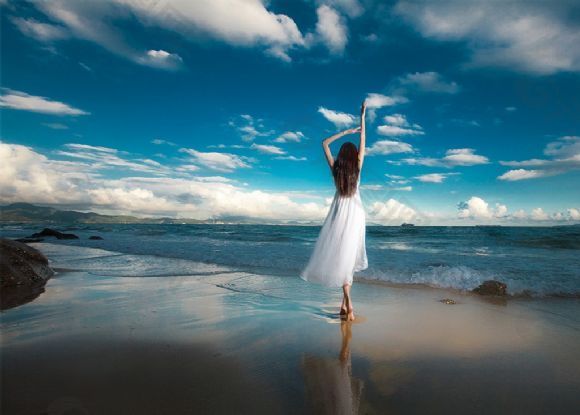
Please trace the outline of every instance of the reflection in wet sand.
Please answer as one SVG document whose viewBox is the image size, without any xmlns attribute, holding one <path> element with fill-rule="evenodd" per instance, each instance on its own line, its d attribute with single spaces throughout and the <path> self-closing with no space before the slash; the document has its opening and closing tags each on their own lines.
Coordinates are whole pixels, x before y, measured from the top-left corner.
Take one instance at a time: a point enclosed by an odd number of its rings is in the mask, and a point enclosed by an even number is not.
<svg viewBox="0 0 580 415">
<path fill-rule="evenodd" d="M 341 329 L 342 344 L 338 359 L 308 355 L 303 357 L 302 366 L 305 382 L 307 404 L 311 413 L 322 414 L 358 414 L 363 386 L 363 381 L 352 376 L 350 341 L 352 337 L 352 322 L 342 321 L 340 325 Z"/>
</svg>

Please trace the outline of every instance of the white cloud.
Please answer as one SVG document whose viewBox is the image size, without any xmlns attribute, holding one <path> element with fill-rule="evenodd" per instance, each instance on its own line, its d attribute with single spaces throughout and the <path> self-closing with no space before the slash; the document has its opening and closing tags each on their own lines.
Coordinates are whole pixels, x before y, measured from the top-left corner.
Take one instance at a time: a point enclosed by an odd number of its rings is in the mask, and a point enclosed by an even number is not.
<svg viewBox="0 0 580 415">
<path fill-rule="evenodd" d="M 464 148 L 460 149 L 451 149 L 446 152 L 446 156 L 442 159 L 444 163 L 453 166 L 468 166 L 480 164 L 487 164 L 489 161 L 487 157 L 479 155 L 474 154 L 474 150 L 469 148 Z"/>
<path fill-rule="evenodd" d="M 409 100 L 405 97 L 397 95 L 393 96 L 389 96 L 377 93 L 369 93 L 366 98 L 365 102 L 367 106 L 367 114 L 371 122 L 374 122 L 376 115 L 376 111 L 384 107 L 394 106 L 400 104 L 409 102 L 407 101 Z"/>
<path fill-rule="evenodd" d="M 414 151 L 412 145 L 403 142 L 390 140 L 378 140 L 366 149 L 366 154 L 370 156 L 375 155 L 386 155 L 398 153 L 408 153 Z"/>
<path fill-rule="evenodd" d="M 532 210 L 530 217 L 533 220 L 540 220 L 538 221 L 548 220 L 549 218 L 548 214 L 541 208 L 536 208 Z"/>
<path fill-rule="evenodd" d="M 392 106 L 408 102 L 408 99 L 402 96 L 389 96 L 377 93 L 369 93 L 365 101 L 368 109 L 377 109 L 382 108 L 388 106 Z"/>
<path fill-rule="evenodd" d="M 549 176 L 551 174 L 546 174 L 547 172 L 539 170 L 514 169 L 516 170 L 510 170 L 497 178 L 505 181 L 517 181 L 521 180 L 537 178 Z"/>
<path fill-rule="evenodd" d="M 358 0 L 324 0 L 323 2 L 341 11 L 351 18 L 355 18 L 360 16 L 364 11 L 363 7 Z"/>
<path fill-rule="evenodd" d="M 328 208 L 324 204 L 307 201 L 299 203 L 285 193 L 244 189 L 227 178 L 194 176 L 178 177 L 125 177 L 118 179 L 109 179 L 98 174 L 98 166 L 81 162 L 58 161 L 49 159 L 28 147 L 14 144 L 0 143 L 0 203 L 24 202 L 60 205 L 72 205 L 105 213 L 117 213 L 160 216 L 187 217 L 199 219 L 218 218 L 233 216 L 252 218 L 260 220 L 323 220 Z M 117 150 L 104 147 L 88 146 L 79 148 L 86 150 L 104 149 L 101 153 L 118 154 Z M 190 170 L 196 171 L 195 166 L 189 165 Z M 187 170 L 188 164 L 179 166 Z"/>
<path fill-rule="evenodd" d="M 141 64 L 162 69 L 178 69 L 182 66 L 183 60 L 178 54 L 170 53 L 164 50 L 149 50 L 137 61 Z"/>
<path fill-rule="evenodd" d="M 535 208 L 528 214 L 524 209 L 520 209 L 510 214 L 507 205 L 496 203 L 493 208 L 482 198 L 473 196 L 467 201 L 458 204 L 458 218 L 465 220 L 473 220 L 486 223 L 492 222 L 514 222 L 518 223 L 527 222 L 545 222 L 553 223 L 578 221 L 580 218 L 580 211 L 575 208 L 571 208 L 564 212 L 560 212 L 546 213 L 542 207 Z"/>
<path fill-rule="evenodd" d="M 261 153 L 266 154 L 280 155 L 284 155 L 286 152 L 282 149 L 279 147 L 272 145 L 265 145 L 253 143 L 249 148 L 254 149 Z"/>
<path fill-rule="evenodd" d="M 413 189 L 413 187 L 411 186 L 405 186 L 401 187 L 391 188 L 391 190 L 400 191 L 412 191 Z"/>
<path fill-rule="evenodd" d="M 475 154 L 475 149 L 463 148 L 461 149 L 450 149 L 446 151 L 446 155 L 440 159 L 424 157 L 425 158 L 411 158 L 403 159 L 402 162 L 411 165 L 419 165 L 435 167 L 445 167 L 449 168 L 457 166 L 470 166 L 484 164 L 488 164 L 489 160 L 487 157 Z"/>
<path fill-rule="evenodd" d="M 326 5 L 322 5 L 317 8 L 317 12 L 318 20 L 316 26 L 316 31 L 319 37 L 331 53 L 336 54 L 342 54 L 348 41 L 348 29 L 344 20 L 336 10 Z"/>
<path fill-rule="evenodd" d="M 305 157 L 298 157 L 291 155 L 287 155 L 289 156 L 278 156 L 273 158 L 281 160 L 298 161 L 305 161 L 308 159 Z"/>
<path fill-rule="evenodd" d="M 255 119 L 251 115 L 247 114 L 240 115 L 241 123 L 240 125 L 233 121 L 230 121 L 230 126 L 236 128 L 240 134 L 243 141 L 249 142 L 253 141 L 256 137 L 261 136 L 268 136 L 274 133 L 273 129 L 268 131 L 262 129 L 264 128 L 262 119 Z"/>
<path fill-rule="evenodd" d="M 287 131 L 279 136 L 273 141 L 279 143 L 296 142 L 300 142 L 303 138 L 304 140 L 304 135 L 302 132 L 298 131 L 292 132 L 294 131 Z"/>
<path fill-rule="evenodd" d="M 455 173 L 431 173 L 429 174 L 425 174 L 414 177 L 418 180 L 422 182 L 429 183 L 441 183 L 450 176 L 457 174 Z"/>
<path fill-rule="evenodd" d="M 170 141 L 162 139 L 154 139 L 150 142 L 153 144 L 158 145 L 163 145 L 176 146 L 176 144 Z"/>
<path fill-rule="evenodd" d="M 446 80 L 437 72 L 417 72 L 413 73 L 409 73 L 398 78 L 395 82 L 396 86 L 403 89 L 408 89 L 416 91 L 453 94 L 459 92 L 460 88 L 456 82 Z"/>
<path fill-rule="evenodd" d="M 194 164 L 198 164 L 211 169 L 222 172 L 231 172 L 239 168 L 249 168 L 250 166 L 242 157 L 231 153 L 209 152 L 203 152 L 188 148 L 182 148 L 178 151 L 186 153 L 191 156 L 191 160 Z"/>
<path fill-rule="evenodd" d="M 572 220 L 580 220 L 580 209 L 572 208 L 571 208 L 567 210 L 567 212 L 569 216 Z"/>
<path fill-rule="evenodd" d="M 489 219 L 505 217 L 507 214 L 507 207 L 504 205 L 496 204 L 495 209 L 489 207 L 489 205 L 486 201 L 479 197 L 474 196 L 467 201 L 459 203 L 458 208 L 459 209 L 458 216 L 459 218 L 480 219 Z"/>
<path fill-rule="evenodd" d="M 544 155 L 552 157 L 549 159 L 532 159 L 520 161 L 500 161 L 501 165 L 516 167 L 535 167 L 535 169 L 516 169 L 510 170 L 498 177 L 499 180 L 514 181 L 547 177 L 566 173 L 571 171 L 580 169 L 580 136 L 563 136 L 554 141 L 547 144 L 544 150 Z"/>
<path fill-rule="evenodd" d="M 407 120 L 405 116 L 401 114 L 392 114 L 384 117 L 384 121 L 388 124 L 382 125 L 377 127 L 377 132 L 382 135 L 395 137 L 399 136 L 414 135 L 424 135 L 424 133 L 421 126 L 417 124 L 410 124 Z"/>
<path fill-rule="evenodd" d="M 382 125 L 377 127 L 377 131 L 380 135 L 396 137 L 411 135 L 424 135 L 423 131 L 417 129 L 403 128 L 398 126 L 390 125 Z"/>
<path fill-rule="evenodd" d="M 13 22 L 23 34 L 41 41 L 46 42 L 65 39 L 69 37 L 69 34 L 65 28 L 61 26 L 40 22 L 34 19 L 12 18 Z"/>
<path fill-rule="evenodd" d="M 60 150 L 55 152 L 55 154 L 69 158 L 84 160 L 93 170 L 108 169 L 112 169 L 127 170 L 156 175 L 167 175 L 171 173 L 170 169 L 151 159 L 142 159 L 134 158 L 130 159 L 121 157 L 117 149 L 112 148 L 75 143 L 70 143 L 63 145 L 67 150 Z"/>
<path fill-rule="evenodd" d="M 360 185 L 360 189 L 363 190 L 367 190 L 374 191 L 383 190 L 384 188 L 384 186 L 383 185 L 373 184 L 366 184 L 364 185 Z"/>
<path fill-rule="evenodd" d="M 410 222 L 419 217 L 415 210 L 396 200 L 391 198 L 385 202 L 375 202 L 371 205 L 369 213 L 369 220 L 372 222 L 378 223 L 386 225 L 399 224 L 403 222 Z"/>
<path fill-rule="evenodd" d="M 70 115 L 74 116 L 81 115 L 87 115 L 89 113 L 71 106 L 62 102 L 56 101 L 40 96 L 34 96 L 23 92 L 7 89 L 3 89 L 4 94 L 0 98 L 0 107 L 55 115 Z"/>
<path fill-rule="evenodd" d="M 39 2 L 34 4 L 52 19 L 66 26 L 76 37 L 94 42 L 115 53 L 141 64 L 155 63 L 143 59 L 143 47 L 130 46 L 117 32 L 110 17 L 114 16 L 118 19 L 128 19 L 134 16 L 146 26 L 154 26 L 177 33 L 189 40 L 212 38 L 234 46 L 257 47 L 265 50 L 268 54 L 286 60 L 290 59 L 287 53 L 292 48 L 304 46 L 304 39 L 296 24 L 290 17 L 270 11 L 266 3 L 258 0 L 157 0 L 154 5 L 148 2 L 129 0 L 113 0 L 105 2 L 73 2 L 65 0 L 55 0 L 48 2 Z"/>
<path fill-rule="evenodd" d="M 56 130 L 67 130 L 69 127 L 67 125 L 60 123 L 43 123 L 43 125 L 49 128 Z"/>
<path fill-rule="evenodd" d="M 384 117 L 385 122 L 386 122 L 394 126 L 403 127 L 408 125 L 408 122 L 405 116 L 401 114 L 391 114 L 393 115 L 388 115 Z"/>
<path fill-rule="evenodd" d="M 357 123 L 358 119 L 353 115 L 328 109 L 321 106 L 318 108 L 318 112 L 322 114 L 327 120 L 334 124 L 336 128 L 346 128 L 351 126 Z"/>
<path fill-rule="evenodd" d="M 471 51 L 471 66 L 493 66 L 539 74 L 550 74 L 562 71 L 580 71 L 580 66 L 580 28 L 577 23 L 570 19 L 574 2 L 542 2 L 512 1 L 500 3 L 483 0 L 477 0 L 466 2 L 461 0 L 439 1 L 414 1 L 400 0 L 393 11 L 410 23 L 425 37 L 443 41 L 463 41 Z"/>
</svg>

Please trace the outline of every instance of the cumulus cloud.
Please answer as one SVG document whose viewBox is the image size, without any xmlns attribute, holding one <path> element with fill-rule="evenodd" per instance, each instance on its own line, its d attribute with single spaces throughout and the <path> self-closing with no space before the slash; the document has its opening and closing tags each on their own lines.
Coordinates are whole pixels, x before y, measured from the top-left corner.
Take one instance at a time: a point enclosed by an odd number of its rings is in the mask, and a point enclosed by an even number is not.
<svg viewBox="0 0 580 415">
<path fill-rule="evenodd" d="M 414 73 L 408 73 L 400 77 L 395 80 L 395 88 L 402 90 L 406 90 L 426 92 L 453 94 L 459 92 L 460 88 L 456 82 L 446 80 L 443 76 L 436 72 L 416 72 Z"/>
<path fill-rule="evenodd" d="M 348 29 L 345 21 L 335 9 L 326 5 L 322 5 L 317 8 L 317 14 L 318 20 L 316 26 L 316 32 L 318 36 L 331 53 L 336 54 L 342 54 L 348 41 Z"/>
<path fill-rule="evenodd" d="M 287 131 L 279 136 L 273 141 L 279 143 L 297 142 L 301 142 L 305 137 L 303 133 L 299 131 Z"/>
<path fill-rule="evenodd" d="M 399 141 L 387 140 L 378 140 L 366 149 L 366 154 L 370 156 L 375 155 L 386 155 L 400 153 L 409 153 L 414 151 L 412 145 L 404 142 Z"/>
<path fill-rule="evenodd" d="M 384 117 L 384 121 L 386 124 L 377 127 L 377 132 L 382 135 L 396 137 L 414 135 L 422 135 L 424 134 L 423 130 L 421 126 L 417 124 L 410 124 L 407 120 L 405 116 L 401 114 L 392 114 Z"/>
<path fill-rule="evenodd" d="M 315 194 L 310 201 L 298 202 L 287 194 L 280 192 L 267 192 L 241 187 L 231 180 L 222 176 L 146 177 L 124 177 L 117 179 L 107 178 L 99 173 L 103 166 L 91 162 L 52 160 L 28 147 L 14 144 L 0 143 L 0 203 L 23 202 L 62 205 L 72 205 L 107 213 L 119 213 L 143 215 L 185 217 L 204 219 L 236 216 L 264 220 L 323 220 L 328 208 Z M 99 152 L 112 155 L 119 154 L 118 150 L 105 147 L 76 145 L 78 150 Z M 186 168 L 188 164 L 178 166 Z"/>
<path fill-rule="evenodd" d="M 406 222 L 410 222 L 418 218 L 418 214 L 415 210 L 404 204 L 392 198 L 384 202 L 374 202 L 371 206 L 369 212 L 369 221 L 385 225 L 397 225 Z"/>
<path fill-rule="evenodd" d="M 422 158 L 411 158 L 403 159 L 402 162 L 411 165 L 419 165 L 437 167 L 445 167 L 449 168 L 457 166 L 470 166 L 484 164 L 488 164 L 489 160 L 487 157 L 475 154 L 475 149 L 463 148 L 461 149 L 450 149 L 446 151 L 446 155 L 441 159 L 424 157 Z"/>
<path fill-rule="evenodd" d="M 499 180 L 510 181 L 515 181 L 545 177 L 557 175 L 580 169 L 580 136 L 563 136 L 554 141 L 547 144 L 543 154 L 551 158 L 541 159 L 532 159 L 520 161 L 500 161 L 500 165 L 515 167 L 535 167 L 532 169 L 526 169 L 522 168 L 509 170 L 498 177 Z"/>
<path fill-rule="evenodd" d="M 357 123 L 358 119 L 354 115 L 342 112 L 331 110 L 321 106 L 318 108 L 318 112 L 323 115 L 323 117 L 335 125 L 336 128 L 346 128 L 351 126 Z"/>
<path fill-rule="evenodd" d="M 304 46 L 304 39 L 294 20 L 287 16 L 270 11 L 266 3 L 258 0 L 199 0 L 195 1 L 179 0 L 157 0 L 154 5 L 147 2 L 128 0 L 114 0 L 103 2 L 78 2 L 63 0 L 54 0 L 49 2 L 38 2 L 34 4 L 51 19 L 62 24 L 76 37 L 97 43 L 112 52 L 127 58 L 137 63 L 158 65 L 158 61 L 143 59 L 143 47 L 130 45 L 118 34 L 109 16 L 114 16 L 118 19 L 129 19 L 135 16 L 145 26 L 153 26 L 178 33 L 186 39 L 193 40 L 209 38 L 221 41 L 234 46 L 253 47 L 261 48 L 270 55 L 289 61 L 288 51 L 294 48 Z"/>
<path fill-rule="evenodd" d="M 40 96 L 35 96 L 19 91 L 4 88 L 2 97 L 0 95 L 0 107 L 33 112 L 55 115 L 69 115 L 74 116 L 91 114 L 78 108 L 75 108 L 65 103 Z"/>
<path fill-rule="evenodd" d="M 425 37 L 441 41 L 462 41 L 471 51 L 471 66 L 494 66 L 538 74 L 550 74 L 562 71 L 580 71 L 580 50 L 577 46 L 580 42 L 580 26 L 568 17 L 573 11 L 573 2 L 542 2 L 514 1 L 501 3 L 479 0 L 469 1 L 453 0 L 432 2 L 427 0 L 400 0 L 394 9 L 395 13 L 402 17 Z"/>
<path fill-rule="evenodd" d="M 507 207 L 504 205 L 496 204 L 496 208 L 491 208 L 485 200 L 475 196 L 464 202 L 458 204 L 458 218 L 483 219 L 492 219 L 494 218 L 505 217 L 507 213 Z"/>
<path fill-rule="evenodd" d="M 188 154 L 191 158 L 191 162 L 194 164 L 198 164 L 213 170 L 223 172 L 231 172 L 239 168 L 250 168 L 251 166 L 247 163 L 247 159 L 235 154 L 230 153 L 212 152 L 203 152 L 188 148 L 182 148 L 178 151 Z"/>
<path fill-rule="evenodd" d="M 579 210 L 575 208 L 571 208 L 564 212 L 560 212 L 546 213 L 542 207 L 535 208 L 528 214 L 524 209 L 520 209 L 510 214 L 506 205 L 497 203 L 492 208 L 484 199 L 474 196 L 468 200 L 458 204 L 458 218 L 476 220 L 487 222 L 508 221 L 523 222 L 521 221 L 536 222 L 564 222 L 577 221 L 580 219 Z"/>
</svg>

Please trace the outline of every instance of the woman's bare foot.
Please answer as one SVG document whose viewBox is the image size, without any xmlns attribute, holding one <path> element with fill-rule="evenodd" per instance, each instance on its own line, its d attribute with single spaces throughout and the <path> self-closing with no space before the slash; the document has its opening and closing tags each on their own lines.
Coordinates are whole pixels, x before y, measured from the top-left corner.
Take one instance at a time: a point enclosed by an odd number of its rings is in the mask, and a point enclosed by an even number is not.
<svg viewBox="0 0 580 415">
<path fill-rule="evenodd" d="M 345 304 L 345 298 L 343 297 L 342 303 L 340 307 L 340 313 L 338 313 L 342 316 L 347 314 L 347 310 Z"/>
<path fill-rule="evenodd" d="M 350 308 L 348 313 L 346 317 L 346 321 L 353 321 L 355 320 L 354 309 L 352 308 Z"/>
</svg>

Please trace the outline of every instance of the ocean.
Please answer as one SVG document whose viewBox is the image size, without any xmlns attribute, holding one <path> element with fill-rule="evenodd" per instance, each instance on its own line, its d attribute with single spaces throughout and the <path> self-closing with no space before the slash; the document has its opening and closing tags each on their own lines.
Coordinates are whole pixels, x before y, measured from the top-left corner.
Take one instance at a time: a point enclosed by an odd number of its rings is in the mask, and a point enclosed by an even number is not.
<svg viewBox="0 0 580 415">
<path fill-rule="evenodd" d="M 464 290 L 471 290 L 487 279 L 495 279 L 507 283 L 509 294 L 517 296 L 580 296 L 580 226 L 544 227 L 391 227 L 367 226 L 366 241 L 369 269 L 355 275 L 355 281 L 378 281 L 390 284 L 410 284 Z M 320 229 L 316 226 L 245 225 L 197 225 L 123 224 L 58 226 L 53 224 L 1 224 L 0 232 L 3 237 L 16 238 L 27 236 L 46 227 L 52 227 L 64 232 L 72 232 L 79 236 L 79 240 L 58 240 L 46 238 L 42 248 L 50 258 L 52 252 L 60 258 L 58 266 L 73 269 L 81 269 L 101 275 L 134 277 L 189 275 L 197 275 L 225 270 L 296 278 L 308 260 Z M 93 235 L 101 236 L 104 240 L 88 240 Z"/>
</svg>

